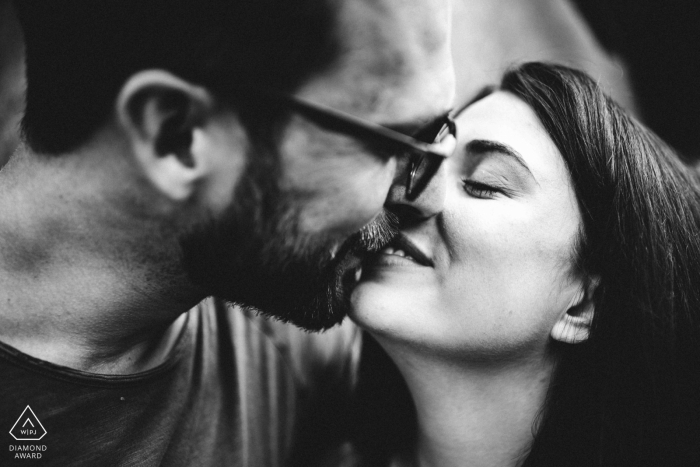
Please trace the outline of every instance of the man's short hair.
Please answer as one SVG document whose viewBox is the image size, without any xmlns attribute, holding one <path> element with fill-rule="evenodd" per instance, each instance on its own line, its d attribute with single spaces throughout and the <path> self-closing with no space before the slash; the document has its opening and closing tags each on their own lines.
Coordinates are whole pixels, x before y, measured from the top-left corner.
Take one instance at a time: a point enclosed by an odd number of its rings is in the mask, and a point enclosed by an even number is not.
<svg viewBox="0 0 700 467">
<path fill-rule="evenodd" d="M 14 2 L 25 36 L 27 63 L 27 90 L 25 116 L 22 125 L 25 140 L 35 151 L 56 154 L 73 150 L 86 142 L 111 114 L 119 90 L 129 76 L 143 69 L 164 69 L 191 82 L 205 86 L 227 105 L 256 107 L 252 93 L 236 93 L 236 88 L 252 85 L 290 92 L 319 70 L 329 66 L 337 55 L 333 12 L 331 0 L 18 0 Z"/>
</svg>

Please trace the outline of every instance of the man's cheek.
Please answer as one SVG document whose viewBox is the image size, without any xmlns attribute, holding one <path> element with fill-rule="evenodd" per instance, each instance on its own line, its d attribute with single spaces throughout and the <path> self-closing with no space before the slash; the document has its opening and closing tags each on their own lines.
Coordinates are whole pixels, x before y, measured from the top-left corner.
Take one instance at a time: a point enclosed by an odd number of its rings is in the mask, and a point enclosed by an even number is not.
<svg viewBox="0 0 700 467">
<path fill-rule="evenodd" d="M 323 187 L 313 198 L 307 199 L 301 210 L 300 223 L 301 230 L 306 233 L 317 233 L 322 232 L 332 237 L 343 238 L 357 231 L 370 222 L 379 214 L 386 200 L 394 176 L 396 164 L 395 159 L 386 162 L 377 163 L 373 166 L 360 168 L 345 167 L 335 172 L 323 180 L 319 180 L 319 185 Z"/>
</svg>

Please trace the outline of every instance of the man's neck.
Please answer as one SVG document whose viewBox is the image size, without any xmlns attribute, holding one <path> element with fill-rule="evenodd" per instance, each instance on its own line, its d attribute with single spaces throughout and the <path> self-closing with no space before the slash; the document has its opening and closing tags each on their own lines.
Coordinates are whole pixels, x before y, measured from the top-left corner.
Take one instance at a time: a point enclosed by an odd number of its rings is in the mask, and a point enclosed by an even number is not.
<svg viewBox="0 0 700 467">
<path fill-rule="evenodd" d="M 40 156 L 18 153 L 0 174 L 0 330 L 0 340 L 31 356 L 80 370 L 101 373 L 124 374 L 145 370 L 161 362 L 178 334 L 182 322 L 175 320 L 203 297 L 189 287 L 176 262 L 175 241 L 154 236 L 157 226 L 148 224 L 149 220 L 130 218 L 129 209 L 118 201 L 116 182 L 101 179 L 86 166 L 74 163 L 69 155 L 63 160 L 48 161 L 37 160 Z"/>
<path fill-rule="evenodd" d="M 418 467 L 450 467 L 454 466 L 487 467 L 514 467 L 519 465 L 531 444 L 537 416 L 543 405 L 552 371 L 552 362 L 523 362 L 519 365 L 490 366 L 472 365 L 428 357 L 419 353 L 390 352 L 405 377 L 417 409 L 417 444 L 413 453 L 400 453 L 403 457 L 397 460 L 396 465 L 409 465 Z"/>
</svg>

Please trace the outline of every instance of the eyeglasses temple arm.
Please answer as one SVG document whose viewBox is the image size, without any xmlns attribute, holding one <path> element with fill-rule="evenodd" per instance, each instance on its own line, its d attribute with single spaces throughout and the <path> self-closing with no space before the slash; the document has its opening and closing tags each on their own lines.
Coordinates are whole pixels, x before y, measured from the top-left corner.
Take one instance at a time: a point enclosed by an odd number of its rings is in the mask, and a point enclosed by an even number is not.
<svg viewBox="0 0 700 467">
<path fill-rule="evenodd" d="M 366 121 L 340 111 L 318 104 L 301 101 L 292 97 L 281 97 L 297 112 L 312 120 L 320 126 L 330 130 L 377 140 L 384 142 L 388 141 L 401 146 L 408 150 L 416 151 L 437 157 L 446 158 L 449 154 L 436 151 L 436 144 L 425 143 L 386 127 Z M 438 142 L 440 137 L 445 137 L 439 134 Z"/>
</svg>

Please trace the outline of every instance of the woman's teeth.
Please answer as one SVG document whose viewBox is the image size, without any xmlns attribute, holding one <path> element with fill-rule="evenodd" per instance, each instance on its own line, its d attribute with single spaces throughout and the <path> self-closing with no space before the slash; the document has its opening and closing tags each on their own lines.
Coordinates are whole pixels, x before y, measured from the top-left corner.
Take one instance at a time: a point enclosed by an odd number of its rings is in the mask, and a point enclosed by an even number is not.
<svg viewBox="0 0 700 467">
<path fill-rule="evenodd" d="M 410 260 L 414 260 L 411 256 L 406 254 L 403 250 L 399 249 L 395 249 L 392 247 L 388 247 L 384 249 L 383 248 L 382 253 L 388 255 L 393 255 L 403 257 Z"/>
</svg>

